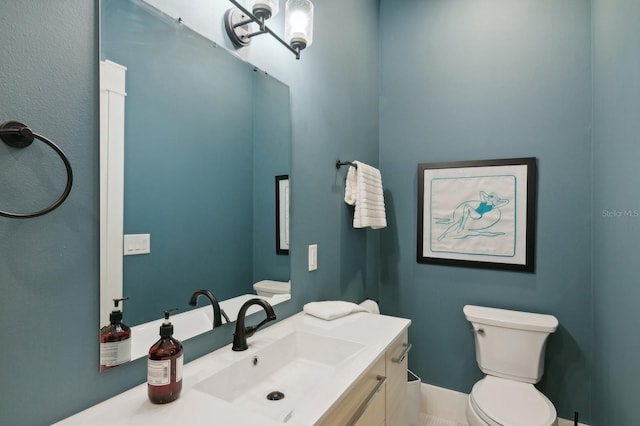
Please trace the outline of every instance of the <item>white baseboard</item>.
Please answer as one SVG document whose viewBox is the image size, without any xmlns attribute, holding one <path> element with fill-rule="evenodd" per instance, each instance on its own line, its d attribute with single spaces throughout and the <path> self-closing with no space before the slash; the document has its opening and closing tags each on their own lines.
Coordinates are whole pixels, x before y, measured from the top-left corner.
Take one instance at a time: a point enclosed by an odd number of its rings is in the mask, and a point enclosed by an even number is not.
<svg viewBox="0 0 640 426">
<path fill-rule="evenodd" d="M 424 383 L 421 383 L 421 410 L 426 414 L 438 418 L 443 419 L 463 425 L 467 425 L 467 422 L 465 413 L 468 396 L 468 394 Z M 574 426 L 573 421 L 560 418 L 558 420 L 558 426 Z M 578 426 L 588 426 L 580 422 Z"/>
<path fill-rule="evenodd" d="M 468 423 L 467 422 L 465 413 L 468 396 L 467 394 L 428 384 L 422 382 L 421 387 L 421 394 L 422 398 L 421 407 L 423 411 L 427 414 L 437 418 L 444 419 L 464 425 Z"/>
<path fill-rule="evenodd" d="M 558 426 L 574 426 L 574 422 L 572 420 L 568 420 L 560 418 L 558 418 Z M 589 426 L 582 423 L 578 423 L 578 426 Z"/>
</svg>

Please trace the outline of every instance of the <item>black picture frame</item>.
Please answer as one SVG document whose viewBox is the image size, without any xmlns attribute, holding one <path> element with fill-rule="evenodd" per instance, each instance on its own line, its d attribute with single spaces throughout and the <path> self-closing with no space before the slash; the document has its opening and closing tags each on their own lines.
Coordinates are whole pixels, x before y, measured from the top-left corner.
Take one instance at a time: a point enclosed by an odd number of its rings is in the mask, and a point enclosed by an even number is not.
<svg viewBox="0 0 640 426">
<path fill-rule="evenodd" d="M 275 223 L 276 235 L 276 254 L 283 255 L 289 255 L 289 175 L 279 175 L 275 177 L 275 197 L 276 219 Z"/>
<path fill-rule="evenodd" d="M 535 235 L 537 188 L 537 159 L 533 157 L 519 158 L 418 164 L 417 263 L 498 269 L 528 272 L 535 272 Z"/>
</svg>

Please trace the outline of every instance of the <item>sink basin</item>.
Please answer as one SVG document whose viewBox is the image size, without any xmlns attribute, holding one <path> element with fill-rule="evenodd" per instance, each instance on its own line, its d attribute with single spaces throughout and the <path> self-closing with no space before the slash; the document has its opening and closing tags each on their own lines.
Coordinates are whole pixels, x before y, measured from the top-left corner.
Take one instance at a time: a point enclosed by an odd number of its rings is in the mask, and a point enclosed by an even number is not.
<svg viewBox="0 0 640 426">
<path fill-rule="evenodd" d="M 258 351 L 254 355 L 245 358 L 194 385 L 195 389 L 245 409 L 249 409 L 266 417 L 285 423 L 295 415 L 294 408 L 306 398 L 313 398 L 314 390 L 323 382 L 330 379 L 332 373 L 340 364 L 360 351 L 365 346 L 359 343 L 302 332 L 293 332 Z"/>
</svg>

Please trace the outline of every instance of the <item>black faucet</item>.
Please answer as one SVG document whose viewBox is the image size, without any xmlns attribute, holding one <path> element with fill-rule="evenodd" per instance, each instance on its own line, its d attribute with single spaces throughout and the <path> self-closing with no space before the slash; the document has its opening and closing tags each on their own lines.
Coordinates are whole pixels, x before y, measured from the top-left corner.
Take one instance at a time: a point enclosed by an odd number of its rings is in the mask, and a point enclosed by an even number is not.
<svg viewBox="0 0 640 426">
<path fill-rule="evenodd" d="M 207 297 L 211 303 L 214 312 L 213 317 L 213 328 L 217 327 L 222 325 L 222 315 L 228 324 L 230 322 L 228 317 L 226 313 L 221 309 L 217 300 L 214 296 L 209 290 L 201 289 L 194 292 L 190 298 L 189 305 L 193 306 L 197 306 L 197 300 L 201 295 Z"/>
<path fill-rule="evenodd" d="M 236 332 L 235 330 L 232 351 L 243 351 L 248 349 L 247 338 L 252 336 L 258 329 L 268 322 L 276 319 L 276 316 L 271 305 L 266 300 L 258 298 L 254 298 L 245 302 L 240 309 L 236 321 Z M 254 326 L 244 327 L 246 312 L 250 306 L 255 304 L 260 305 L 265 311 L 267 316 L 265 320 Z"/>
</svg>

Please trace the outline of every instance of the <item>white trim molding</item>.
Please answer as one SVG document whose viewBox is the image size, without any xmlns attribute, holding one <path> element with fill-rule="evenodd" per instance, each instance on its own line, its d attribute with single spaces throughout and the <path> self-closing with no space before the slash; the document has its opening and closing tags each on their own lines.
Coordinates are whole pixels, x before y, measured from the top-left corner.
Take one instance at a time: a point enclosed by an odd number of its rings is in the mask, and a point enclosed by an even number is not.
<svg viewBox="0 0 640 426">
<path fill-rule="evenodd" d="M 125 79 L 126 67 L 110 61 L 100 61 L 100 68 L 100 290 L 100 326 L 109 324 L 109 314 L 113 308 L 113 299 L 121 298 L 123 290 L 123 215 L 124 193 L 124 135 Z M 124 310 L 121 304 L 119 309 Z"/>
</svg>

